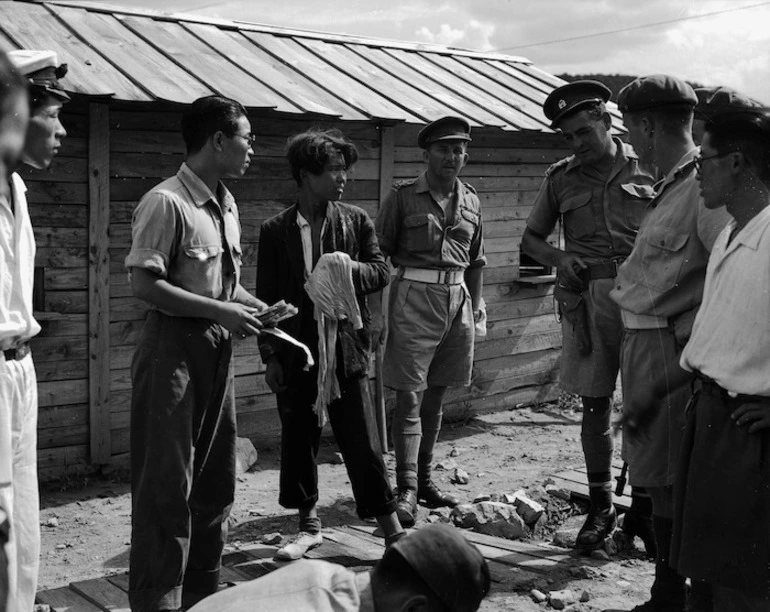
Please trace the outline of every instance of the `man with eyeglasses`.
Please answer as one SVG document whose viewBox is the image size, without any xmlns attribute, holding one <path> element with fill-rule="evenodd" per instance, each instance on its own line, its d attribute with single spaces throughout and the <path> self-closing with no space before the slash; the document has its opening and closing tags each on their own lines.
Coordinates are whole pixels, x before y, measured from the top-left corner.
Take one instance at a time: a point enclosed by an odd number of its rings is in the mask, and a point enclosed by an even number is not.
<svg viewBox="0 0 770 612">
<path fill-rule="evenodd" d="M 672 76 L 656 75 L 637 79 L 619 91 L 618 103 L 631 142 L 641 161 L 656 165 L 664 178 L 656 185 L 656 194 L 640 227 L 632 252 L 620 268 L 610 295 L 620 306 L 624 332 L 620 358 L 623 394 L 624 457 L 628 464 L 631 485 L 645 487 L 652 500 L 653 523 L 657 549 L 654 583 L 650 600 L 634 609 L 639 612 L 682 611 L 685 605 L 685 580 L 669 566 L 673 511 L 673 484 L 692 377 L 678 366 L 681 352 L 690 335 L 693 321 L 701 300 L 709 251 L 728 219 L 725 211 L 705 209 L 700 198 L 695 166 L 698 150 L 692 139 L 693 108 L 698 101 L 691 86 Z"/>
<path fill-rule="evenodd" d="M 262 325 L 256 315 L 266 306 L 240 285 L 241 256 L 239 215 L 236 203 L 221 178 L 243 176 L 253 156 L 251 126 L 244 106 L 231 99 L 211 95 L 197 100 L 182 114 L 182 133 L 188 155 L 177 174 L 150 190 L 139 203 L 132 218 L 132 248 L 124 263 L 130 272 L 134 295 L 151 306 L 138 340 L 132 364 L 131 445 L 132 530 L 130 564 L 129 599 L 133 612 L 150 612 L 181 609 L 218 590 L 220 559 L 227 532 L 227 519 L 234 499 L 236 426 L 234 400 L 229 386 L 233 337 L 257 336 Z"/>
<path fill-rule="evenodd" d="M 681 367 L 697 376 L 684 436 L 682 459 L 675 485 L 675 517 L 672 561 L 682 575 L 707 582 L 713 592 L 713 607 L 692 608 L 693 612 L 754 612 L 770 610 L 770 376 L 770 121 L 767 110 L 733 110 L 716 114 L 706 123 L 701 155 L 696 160 L 701 194 L 708 209 L 726 209 L 732 218 L 715 242 L 708 264 L 702 304 L 694 323 L 693 332 L 681 356 Z"/>
</svg>

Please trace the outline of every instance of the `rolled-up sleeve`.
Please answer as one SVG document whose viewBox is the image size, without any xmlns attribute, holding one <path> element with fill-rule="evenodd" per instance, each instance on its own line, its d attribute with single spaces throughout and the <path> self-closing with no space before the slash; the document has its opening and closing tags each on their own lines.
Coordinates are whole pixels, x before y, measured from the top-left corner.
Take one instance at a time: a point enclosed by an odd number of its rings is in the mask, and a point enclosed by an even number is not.
<svg viewBox="0 0 770 612">
<path fill-rule="evenodd" d="M 173 198 L 167 194 L 155 192 L 150 192 L 143 197 L 133 214 L 132 223 L 132 245 L 129 253 L 125 260 L 125 267 L 130 269 L 136 267 L 145 269 L 154 273 L 163 279 L 168 277 L 169 262 L 175 257 L 178 243 L 177 230 L 178 210 L 174 203 Z"/>
<path fill-rule="evenodd" d="M 483 224 L 482 215 L 479 215 L 479 222 L 472 239 L 469 251 L 469 268 L 476 268 L 485 266 L 487 262 L 485 254 L 483 235 Z"/>
<path fill-rule="evenodd" d="M 537 195 L 529 216 L 526 222 L 526 226 L 537 235 L 544 237 L 548 237 L 553 230 L 559 217 L 559 211 L 558 206 L 552 192 L 551 179 L 547 176 L 544 180 Z"/>
</svg>

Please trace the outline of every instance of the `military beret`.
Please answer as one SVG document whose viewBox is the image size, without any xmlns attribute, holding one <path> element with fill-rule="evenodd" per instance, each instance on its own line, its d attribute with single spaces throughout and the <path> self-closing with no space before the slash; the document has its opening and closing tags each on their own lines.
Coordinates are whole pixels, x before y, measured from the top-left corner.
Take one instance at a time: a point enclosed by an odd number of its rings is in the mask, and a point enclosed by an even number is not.
<svg viewBox="0 0 770 612">
<path fill-rule="evenodd" d="M 770 146 L 770 109 L 759 107 L 750 108 L 730 108 L 718 110 L 709 116 L 705 127 L 706 131 L 724 137 L 734 137 L 739 138 L 746 135 L 759 136 L 765 139 Z"/>
<path fill-rule="evenodd" d="M 601 82 L 592 80 L 578 80 L 556 88 L 547 97 L 543 105 L 543 111 L 545 115 L 551 122 L 551 127 L 555 128 L 560 119 L 584 106 L 600 102 L 606 103 L 611 98 L 611 90 Z"/>
<path fill-rule="evenodd" d="M 662 108 L 676 105 L 694 107 L 697 103 L 697 97 L 692 87 L 684 81 L 668 75 L 652 75 L 638 78 L 621 89 L 618 96 L 618 106 L 621 112 L 625 113 L 656 108 Z"/>
<path fill-rule="evenodd" d="M 63 89 L 58 80 L 64 77 L 67 71 L 67 64 L 60 64 L 56 53 L 52 51 L 28 50 L 15 50 L 7 53 L 10 60 L 19 72 L 28 79 L 30 87 L 33 91 L 37 89 L 65 100 L 70 100 L 69 96 Z"/>
<path fill-rule="evenodd" d="M 460 117 L 452 116 L 445 116 L 430 123 L 421 129 L 417 137 L 417 143 L 420 148 L 425 149 L 431 144 L 438 141 L 449 140 L 456 140 L 471 141 L 470 133 L 471 127 L 468 121 Z"/>
<path fill-rule="evenodd" d="M 475 612 L 490 589 L 490 579 L 489 570 L 485 560 L 477 548 L 473 545 L 455 528 L 445 525 L 436 524 L 423 527 L 396 542 L 385 554 L 399 554 L 430 588 L 447 609 L 456 612 Z"/>
<path fill-rule="evenodd" d="M 719 86 L 717 87 L 701 87 L 694 90 L 698 100 L 695 110 L 695 115 L 700 119 L 707 119 L 716 112 L 732 109 L 757 108 L 764 106 L 759 102 L 733 89 L 725 87 Z"/>
</svg>

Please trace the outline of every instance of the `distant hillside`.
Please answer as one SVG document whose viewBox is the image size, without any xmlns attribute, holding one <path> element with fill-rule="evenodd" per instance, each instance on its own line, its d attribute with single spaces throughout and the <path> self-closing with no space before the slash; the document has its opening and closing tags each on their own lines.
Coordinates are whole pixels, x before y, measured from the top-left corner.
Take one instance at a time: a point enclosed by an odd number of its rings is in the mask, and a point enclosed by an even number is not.
<svg viewBox="0 0 770 612">
<path fill-rule="evenodd" d="M 611 101 L 617 101 L 618 92 L 626 85 L 638 77 L 631 75 L 586 74 L 582 75 L 559 74 L 558 77 L 566 81 L 570 82 L 583 79 L 588 79 L 600 81 L 609 87 L 612 92 Z M 687 81 L 693 88 L 702 87 L 702 85 L 694 82 Z"/>
</svg>

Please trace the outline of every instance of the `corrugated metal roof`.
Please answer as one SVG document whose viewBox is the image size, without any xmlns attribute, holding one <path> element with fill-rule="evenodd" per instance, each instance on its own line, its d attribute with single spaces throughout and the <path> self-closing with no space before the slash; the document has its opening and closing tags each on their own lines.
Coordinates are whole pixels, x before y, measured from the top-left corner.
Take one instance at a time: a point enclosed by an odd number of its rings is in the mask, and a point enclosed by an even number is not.
<svg viewBox="0 0 770 612">
<path fill-rule="evenodd" d="M 428 45 L 313 32 L 248 23 L 201 18 L 185 14 L 165 14 L 83 2 L 18 0 L 0 0 L 0 49 L 34 48 L 55 50 L 71 68 L 63 84 L 72 93 L 140 102 L 161 101 L 188 103 L 201 96 L 216 93 L 237 99 L 251 109 L 262 109 L 288 115 L 309 115 L 347 120 L 372 120 L 423 123 L 450 113 L 465 117 L 475 126 L 490 126 L 510 130 L 551 131 L 541 109 L 547 94 L 563 81 L 532 66 L 525 58 Z M 620 118 L 613 106 L 613 123 L 620 128 Z"/>
</svg>

